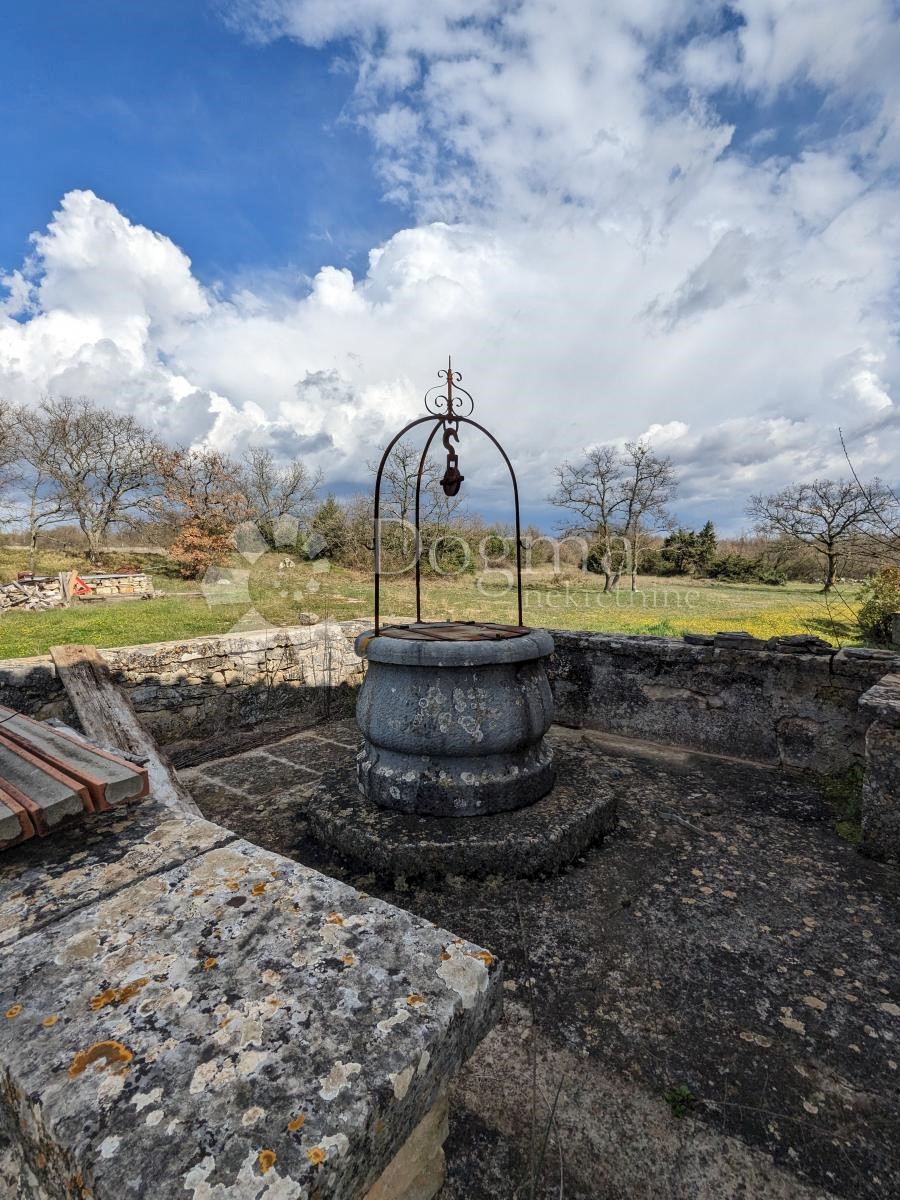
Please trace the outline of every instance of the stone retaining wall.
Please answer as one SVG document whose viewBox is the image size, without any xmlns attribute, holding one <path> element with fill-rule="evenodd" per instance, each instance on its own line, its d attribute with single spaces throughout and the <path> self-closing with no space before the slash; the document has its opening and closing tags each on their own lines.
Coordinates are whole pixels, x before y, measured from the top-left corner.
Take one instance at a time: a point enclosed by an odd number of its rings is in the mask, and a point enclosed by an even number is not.
<svg viewBox="0 0 900 1200">
<path fill-rule="evenodd" d="M 146 726 L 161 744 L 198 737 L 286 715 L 337 712 L 343 704 L 351 712 L 355 688 L 362 680 L 363 667 L 353 648 L 353 640 L 368 622 L 352 621 L 341 624 L 330 622 L 315 625 L 101 650 L 117 682 L 123 685 Z M 50 655 L 40 657 L 0 661 L 0 703 L 41 719 L 55 716 L 77 725 Z"/>
<path fill-rule="evenodd" d="M 814 653 L 797 650 L 798 643 L 740 645 L 730 634 L 695 645 L 678 639 L 553 631 L 556 649 L 549 665 L 558 722 L 674 745 L 824 773 L 840 773 L 865 760 L 865 738 L 873 713 L 859 706 L 860 697 L 886 673 L 900 669 L 900 654 L 854 647 L 836 651 L 819 646 Z"/>
</svg>

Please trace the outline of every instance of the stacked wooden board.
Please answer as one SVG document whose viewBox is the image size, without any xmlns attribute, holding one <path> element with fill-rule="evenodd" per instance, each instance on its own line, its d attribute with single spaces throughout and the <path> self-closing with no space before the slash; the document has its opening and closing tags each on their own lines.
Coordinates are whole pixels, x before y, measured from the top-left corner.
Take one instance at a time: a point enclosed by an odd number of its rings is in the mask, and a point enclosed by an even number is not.
<svg viewBox="0 0 900 1200">
<path fill-rule="evenodd" d="M 148 794 L 149 782 L 146 768 L 101 748 L 71 733 L 35 720 L 0 704 L 0 849 L 35 836 L 45 836 L 62 823 L 80 814 L 107 811 L 124 803 L 141 799 Z"/>
</svg>

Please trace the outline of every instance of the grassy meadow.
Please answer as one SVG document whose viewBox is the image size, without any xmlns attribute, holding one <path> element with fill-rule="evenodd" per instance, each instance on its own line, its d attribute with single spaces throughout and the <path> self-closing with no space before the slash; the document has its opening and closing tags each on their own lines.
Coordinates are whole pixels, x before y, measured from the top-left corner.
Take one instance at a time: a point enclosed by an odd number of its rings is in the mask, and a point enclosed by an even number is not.
<svg viewBox="0 0 900 1200">
<path fill-rule="evenodd" d="M 312 611 L 329 620 L 366 617 L 372 613 L 372 587 L 369 575 L 324 563 L 302 563 L 290 571 L 278 572 L 279 554 L 265 555 L 254 563 L 235 560 L 231 585 L 205 586 L 180 579 L 163 555 L 109 554 L 103 568 L 140 567 L 152 576 L 155 588 L 170 594 L 151 600 L 76 605 L 68 609 L 0 615 L 0 658 L 39 655 L 56 643 L 76 642 L 108 647 L 223 633 L 233 629 L 292 624 L 298 612 Z M 678 636 L 686 632 L 714 633 L 720 630 L 745 630 L 761 638 L 787 634 L 815 634 L 839 646 L 862 641 L 855 619 L 855 588 L 823 596 L 816 585 L 793 583 L 780 587 L 678 578 L 638 577 L 638 592 L 632 593 L 627 579 L 614 594 L 603 594 L 601 578 L 570 569 L 557 576 L 543 568 L 524 573 L 524 621 L 529 625 L 597 631 L 644 633 Z M 515 622 L 515 595 L 496 572 L 443 578 L 431 576 L 423 578 L 423 618 Z M 414 617 L 414 587 L 411 573 L 382 581 L 381 613 L 406 618 Z M 90 569 L 81 557 L 51 551 L 39 557 L 40 573 Z M 0 583 L 11 579 L 27 565 L 24 552 L 0 548 Z"/>
</svg>

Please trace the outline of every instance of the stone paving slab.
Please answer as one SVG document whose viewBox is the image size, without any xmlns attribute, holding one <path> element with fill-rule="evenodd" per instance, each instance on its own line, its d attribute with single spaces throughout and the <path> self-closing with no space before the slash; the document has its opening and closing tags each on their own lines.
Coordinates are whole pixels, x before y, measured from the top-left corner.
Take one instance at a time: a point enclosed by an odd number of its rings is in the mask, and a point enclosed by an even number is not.
<svg viewBox="0 0 900 1200">
<path fill-rule="evenodd" d="M 31 751 L 47 755 L 61 769 L 74 769 L 99 783 L 106 803 L 112 805 L 143 796 L 147 790 L 147 777 L 145 771 L 117 755 L 62 732 L 52 726 L 6 709 L 0 711 L 0 730 L 22 740 Z"/>
<path fill-rule="evenodd" d="M 288 790 L 313 778 L 311 771 L 304 766 L 278 759 L 261 750 L 254 750 L 238 756 L 227 758 L 204 764 L 195 770 L 205 780 L 211 780 L 243 793 L 260 796 Z"/>
<path fill-rule="evenodd" d="M 446 1200 L 509 1200 L 527 1194 L 534 1060 L 537 1064 L 537 1122 L 542 1133 L 555 1089 L 562 1084 L 541 1199 L 558 1196 L 561 1153 L 567 1200 L 716 1200 L 737 1195 L 752 1200 L 891 1200 L 900 1193 L 900 1106 L 900 875 L 864 857 L 835 833 L 831 811 L 812 777 L 743 762 L 593 733 L 557 729 L 553 735 L 579 743 L 590 756 L 589 770 L 616 791 L 619 827 L 566 872 L 552 878 L 421 881 L 369 874 L 301 833 L 309 816 L 309 796 L 273 797 L 272 846 L 492 948 L 506 961 L 506 1015 L 466 1066 L 453 1090 Z M 686 1113 L 676 1118 L 666 1096 L 683 1087 Z M 227 799 L 219 797 L 217 815 L 228 820 Z M 242 813 L 232 808 L 231 820 L 240 829 Z"/>
<path fill-rule="evenodd" d="M 491 954 L 424 921 L 289 860 L 239 840 L 204 852 L 168 870 L 158 871 L 0 951 L 0 1011 L 7 1026 L 0 1050 L 0 1080 L 29 1168 L 45 1180 L 48 1194 L 75 1195 L 75 1172 L 94 1199 L 310 1200 L 316 1195 L 357 1200 L 388 1163 L 496 1018 L 501 996 L 499 963 Z M 197 830 L 188 822 L 177 841 L 190 844 Z"/>
</svg>

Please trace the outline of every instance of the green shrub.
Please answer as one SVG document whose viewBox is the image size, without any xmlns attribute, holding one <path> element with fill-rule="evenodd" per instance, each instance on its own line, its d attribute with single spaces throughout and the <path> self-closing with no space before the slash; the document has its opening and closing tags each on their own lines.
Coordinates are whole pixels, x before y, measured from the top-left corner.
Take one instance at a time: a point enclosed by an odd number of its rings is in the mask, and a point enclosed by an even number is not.
<svg viewBox="0 0 900 1200">
<path fill-rule="evenodd" d="M 740 554 L 726 554 L 715 559 L 710 563 L 707 572 L 710 578 L 727 580 L 734 582 L 759 582 L 775 586 L 780 586 L 786 584 L 786 577 L 779 571 L 769 565 L 761 558 L 753 558 Z"/>
<path fill-rule="evenodd" d="M 858 622 L 866 638 L 871 641 L 889 644 L 891 639 L 892 614 L 900 611 L 900 567 L 888 567 L 864 583 L 858 595 L 860 606 L 858 614 Z"/>
</svg>

